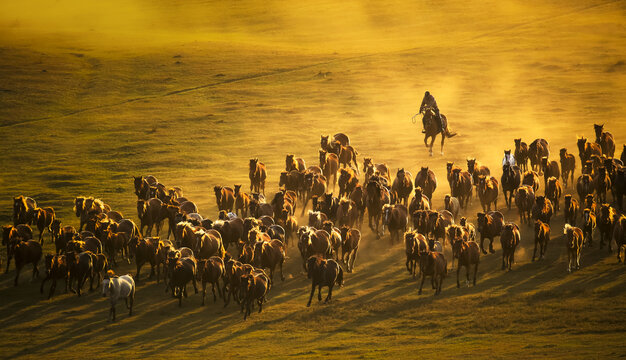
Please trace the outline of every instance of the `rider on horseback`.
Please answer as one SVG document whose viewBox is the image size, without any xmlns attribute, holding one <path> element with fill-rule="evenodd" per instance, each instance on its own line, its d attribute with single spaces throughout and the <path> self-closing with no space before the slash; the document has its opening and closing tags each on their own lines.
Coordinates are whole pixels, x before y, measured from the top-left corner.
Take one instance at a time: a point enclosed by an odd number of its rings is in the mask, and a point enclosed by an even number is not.
<svg viewBox="0 0 626 360">
<path fill-rule="evenodd" d="M 444 123 L 438 108 L 435 98 L 431 95 L 429 91 L 426 91 L 424 97 L 420 106 L 419 114 L 424 112 L 426 108 L 431 107 L 434 112 L 440 124 L 443 133 L 448 134 L 448 128 L 444 127 Z M 421 132 L 425 134 L 425 129 Z M 423 124 L 425 128 L 425 124 Z"/>
</svg>

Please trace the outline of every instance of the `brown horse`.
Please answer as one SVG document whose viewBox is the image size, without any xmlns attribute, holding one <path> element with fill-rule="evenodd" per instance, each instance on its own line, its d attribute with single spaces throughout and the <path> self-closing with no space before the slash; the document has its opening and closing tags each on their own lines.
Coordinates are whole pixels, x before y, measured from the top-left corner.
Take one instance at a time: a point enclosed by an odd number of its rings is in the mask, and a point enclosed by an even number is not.
<svg viewBox="0 0 626 360">
<path fill-rule="evenodd" d="M 42 280 L 40 288 L 40 293 L 43 294 L 44 290 L 44 285 L 46 281 L 51 280 L 52 282 L 51 286 L 49 290 L 48 299 L 52 297 L 56 288 L 57 280 L 64 279 L 65 283 L 65 292 L 69 291 L 68 290 L 68 280 L 69 272 L 65 255 L 59 255 L 47 254 L 44 260 L 46 268 L 46 277 Z"/>
<path fill-rule="evenodd" d="M 446 138 L 450 138 L 456 135 L 456 133 L 451 133 L 448 131 L 446 131 L 448 124 L 447 118 L 444 114 L 440 114 L 443 124 L 443 130 L 440 122 L 437 118 L 435 112 L 432 108 L 428 107 L 424 109 L 424 114 L 422 120 L 424 125 L 425 135 L 424 142 L 427 148 L 429 148 L 429 155 L 432 156 L 433 154 L 432 148 L 435 140 L 438 134 L 441 134 L 441 147 L 440 152 L 442 156 L 444 154 L 443 149 L 444 143 Z M 431 138 L 430 146 L 428 143 L 428 138 Z"/>
<path fill-rule="evenodd" d="M 33 264 L 33 279 L 39 276 L 39 271 L 37 265 L 42 256 L 42 247 L 40 243 L 34 240 L 28 240 L 26 241 L 18 241 L 14 246 L 12 251 L 15 258 L 16 270 L 14 285 L 17 286 L 20 272 L 23 267 L 28 264 Z"/>
<path fill-rule="evenodd" d="M 235 209 L 235 213 L 240 217 L 244 218 L 248 216 L 248 209 L 250 201 L 250 197 L 248 194 L 241 191 L 241 184 L 234 185 Z"/>
<path fill-rule="evenodd" d="M 304 215 L 305 209 L 308 203 L 314 195 L 315 196 L 320 197 L 326 193 L 327 185 L 327 178 L 321 175 L 310 173 L 305 175 L 306 198 L 302 207 L 302 211 L 301 216 Z"/>
<path fill-rule="evenodd" d="M 521 182 L 521 172 L 519 166 L 512 166 L 506 163 L 503 167 L 503 173 L 501 179 L 502 188 L 503 194 L 505 198 L 505 202 L 509 210 L 511 209 L 513 197 L 516 189 L 520 186 Z"/>
<path fill-rule="evenodd" d="M 306 259 L 314 255 L 319 255 L 328 258 L 332 257 L 333 250 L 330 241 L 330 236 L 325 230 L 317 230 L 307 227 L 302 227 L 298 230 L 299 238 L 298 246 L 303 262 L 303 267 L 306 271 Z"/>
<path fill-rule="evenodd" d="M 410 195 L 413 190 L 412 176 L 410 172 L 404 170 L 404 168 L 400 168 L 397 172 L 396 177 L 393 182 L 391 190 L 397 193 L 399 201 L 401 199 L 405 206 L 408 206 L 408 199 Z"/>
<path fill-rule="evenodd" d="M 610 254 L 612 251 L 611 243 L 613 232 L 613 228 L 618 216 L 615 211 L 615 209 L 608 204 L 602 204 L 600 208 L 600 213 L 597 219 L 597 226 L 600 232 L 600 249 L 602 249 L 606 240 L 608 244 L 608 249 Z"/>
<path fill-rule="evenodd" d="M 615 221 L 613 236 L 615 240 L 617 247 L 617 257 L 618 263 L 622 261 L 621 256 L 622 250 L 624 250 L 626 258 L 626 216 L 622 215 Z"/>
<path fill-rule="evenodd" d="M 254 254 L 252 263 L 255 267 L 263 269 L 268 267 L 270 271 L 270 284 L 273 284 L 273 276 L 276 266 L 278 266 L 280 271 L 281 280 L 284 281 L 283 269 L 283 265 L 285 258 L 285 245 L 279 240 L 274 240 L 270 241 L 259 241 L 254 244 Z"/>
<path fill-rule="evenodd" d="M 359 230 L 355 229 L 351 229 L 347 226 L 342 226 L 340 230 L 341 237 L 342 257 L 341 255 L 342 262 L 346 265 L 346 269 L 348 273 L 354 272 L 354 264 L 356 260 L 358 249 L 360 242 L 361 238 L 361 234 Z"/>
<path fill-rule="evenodd" d="M 454 170 L 456 169 L 463 170 L 459 167 L 454 165 L 454 163 L 449 161 L 446 165 L 447 173 L 447 178 L 450 188 L 450 192 L 452 192 L 452 184 L 454 176 L 453 175 Z"/>
<path fill-rule="evenodd" d="M 539 260 L 542 260 L 547 249 L 547 245 L 550 238 L 550 228 L 549 224 L 544 223 L 540 220 L 536 220 L 535 224 L 534 233 L 534 245 L 533 256 L 531 261 L 535 262 L 535 258 L 538 244 L 540 245 L 540 249 Z"/>
<path fill-rule="evenodd" d="M 502 270 L 505 270 L 508 266 L 508 270 L 510 271 L 514 262 L 514 256 L 517 245 L 518 246 L 521 237 L 519 229 L 517 225 L 513 223 L 507 223 L 502 229 L 502 233 L 500 239 L 503 252 L 502 257 Z"/>
<path fill-rule="evenodd" d="M 343 198 L 339 200 L 339 205 L 337 209 L 336 222 L 337 226 L 342 226 L 346 225 L 351 228 L 355 226 L 355 225 L 359 219 L 359 211 L 353 201 L 348 199 Z"/>
<path fill-rule="evenodd" d="M 540 220 L 545 223 L 549 224 L 552 216 L 554 212 L 554 209 L 552 203 L 549 199 L 544 196 L 536 196 L 534 205 L 531 211 L 532 219 L 535 220 Z"/>
<path fill-rule="evenodd" d="M 31 225 L 34 219 L 34 211 L 37 206 L 36 202 L 33 198 L 21 196 L 14 197 L 13 208 L 13 216 L 14 226 L 17 226 L 19 224 L 24 224 Z"/>
<path fill-rule="evenodd" d="M 480 175 L 489 176 L 490 172 L 489 168 L 477 162 L 475 158 L 467 159 L 467 163 L 468 171 L 472 178 L 472 182 L 474 186 L 478 185 Z"/>
<path fill-rule="evenodd" d="M 380 220 L 382 214 L 383 206 L 390 203 L 390 195 L 388 190 L 380 183 L 371 179 L 366 186 L 366 205 L 368 212 L 370 229 L 376 234 L 377 238 L 381 236 L 378 229 Z M 373 219 L 375 223 L 371 223 Z"/>
<path fill-rule="evenodd" d="M 607 202 L 606 197 L 607 192 L 612 188 L 611 178 L 609 176 L 604 166 L 598 167 L 598 172 L 593 181 L 595 185 L 597 197 L 598 197 L 598 201 L 603 203 Z"/>
<path fill-rule="evenodd" d="M 428 243 L 425 237 L 417 232 L 413 231 L 409 231 L 404 234 L 406 261 L 405 265 L 407 270 L 412 276 L 414 279 L 416 276 L 416 269 L 420 259 L 420 254 L 423 252 L 428 252 L 429 248 Z"/>
<path fill-rule="evenodd" d="M 554 161 L 549 161 L 547 157 L 543 157 L 545 158 L 542 158 L 541 168 L 543 172 L 544 180 L 544 189 L 547 185 L 549 177 L 554 177 L 558 180 L 560 178 L 560 174 L 558 162 Z"/>
<path fill-rule="evenodd" d="M 446 194 L 444 198 L 444 209 L 450 212 L 455 220 L 457 219 L 460 209 L 460 204 L 458 199 L 454 197 L 453 198 L 450 194 Z"/>
<path fill-rule="evenodd" d="M 426 196 L 422 194 L 422 190 L 419 186 L 415 188 L 415 196 L 412 198 L 408 209 L 411 220 L 413 223 L 413 214 L 418 210 L 430 210 L 430 204 L 429 200 Z"/>
<path fill-rule="evenodd" d="M 437 187 L 437 180 L 434 172 L 427 167 L 422 167 L 420 171 L 417 174 L 415 178 L 414 184 L 416 187 L 419 186 L 422 188 L 423 194 L 427 196 L 432 203 L 432 196 Z"/>
<path fill-rule="evenodd" d="M 477 272 L 480 261 L 480 251 L 478 245 L 473 241 L 465 241 L 462 239 L 454 240 L 453 247 L 453 256 L 458 258 L 457 277 L 457 288 L 460 288 L 459 275 L 462 266 L 466 268 L 466 283 L 469 287 L 470 279 L 469 272 L 472 265 L 474 266 L 473 285 L 474 287 L 476 284 Z"/>
<path fill-rule="evenodd" d="M 384 177 L 389 184 L 391 181 L 390 176 L 390 172 L 388 167 L 385 163 L 379 164 L 374 164 L 371 158 L 364 158 L 363 168 L 364 176 L 364 183 L 368 182 L 370 177 L 376 175 Z"/>
<path fill-rule="evenodd" d="M 583 165 L 590 159 L 592 155 L 596 155 L 601 156 L 602 154 L 602 149 L 600 145 L 596 143 L 592 143 L 588 142 L 586 138 L 582 137 L 577 139 L 577 144 L 579 151 L 579 156 L 581 160 L 581 164 Z"/>
<path fill-rule="evenodd" d="M 597 226 L 596 219 L 595 211 L 589 208 L 585 208 L 582 215 L 583 225 L 582 229 L 584 236 L 584 243 L 588 244 L 589 247 L 592 247 L 593 239 L 593 232 Z"/>
<path fill-rule="evenodd" d="M 330 135 L 321 135 L 320 143 L 320 147 L 326 151 L 330 151 L 334 142 L 338 142 L 343 146 L 345 146 L 350 145 L 350 141 L 348 136 L 342 133 L 338 133 L 334 135 L 332 141 L 328 140 L 330 139 Z"/>
<path fill-rule="evenodd" d="M 337 174 L 339 167 L 339 160 L 336 154 L 330 153 L 325 150 L 319 150 L 319 165 L 325 178 L 329 181 L 332 175 L 333 179 L 333 191 L 337 183 Z"/>
<path fill-rule="evenodd" d="M 487 213 L 478 213 L 477 216 L 478 217 L 477 224 L 477 229 L 480 233 L 481 237 L 480 244 L 480 248 L 484 255 L 488 253 L 485 250 L 483 245 L 484 239 L 490 239 L 489 252 L 493 254 L 495 251 L 493 248 L 493 242 L 495 237 L 501 235 L 502 230 L 504 226 L 504 221 L 502 213 L 498 211 L 491 211 Z"/>
<path fill-rule="evenodd" d="M 515 149 L 514 156 L 519 167 L 524 172 L 528 170 L 528 145 L 524 142 L 521 141 L 521 137 L 517 139 L 514 139 L 515 145 Z"/>
<path fill-rule="evenodd" d="M 327 260 L 320 256 L 312 256 L 307 259 L 307 277 L 312 280 L 312 286 L 309 299 L 306 307 L 310 307 L 316 286 L 318 289 L 318 301 L 322 300 L 321 289 L 324 285 L 329 288 L 328 294 L 325 300 L 325 304 L 332 299 L 332 291 L 335 284 L 336 284 L 343 288 L 343 270 L 339 264 L 334 260 Z"/>
<path fill-rule="evenodd" d="M 218 293 L 220 297 L 224 297 L 220 287 L 219 280 L 224 276 L 225 270 L 223 259 L 214 255 L 208 259 L 197 261 L 197 267 L 196 280 L 201 281 L 202 287 L 202 301 L 201 305 L 205 306 L 206 284 L 210 283 L 212 287 L 212 291 L 215 303 L 217 299 L 215 291 L 215 287 L 217 286 Z"/>
<path fill-rule="evenodd" d="M 366 208 L 366 199 L 364 187 L 360 184 L 355 187 L 354 191 L 350 194 L 349 199 L 353 202 L 356 209 L 358 213 L 358 226 L 361 230 L 363 221 Z"/>
<path fill-rule="evenodd" d="M 484 175 L 478 175 L 477 192 L 484 212 L 485 211 L 491 211 L 491 202 L 494 206 L 494 210 L 497 210 L 498 187 L 499 185 L 497 179 L 491 176 L 487 177 Z"/>
<path fill-rule="evenodd" d="M 546 186 L 545 193 L 546 198 L 550 200 L 554 205 L 554 210 L 555 214 L 559 212 L 560 206 L 560 198 L 562 194 L 563 190 L 561 185 L 557 177 L 550 177 L 547 182 Z"/>
<path fill-rule="evenodd" d="M 286 167 L 286 171 L 289 172 L 294 170 L 300 172 L 304 172 L 306 168 L 306 166 L 305 161 L 301 158 L 295 158 L 293 154 L 287 154 L 286 157 L 285 161 Z"/>
<path fill-rule="evenodd" d="M 254 158 L 249 160 L 249 168 L 250 190 L 252 192 L 261 193 L 265 194 L 265 181 L 267 177 L 266 168 L 264 163 L 259 162 L 258 158 Z"/>
<path fill-rule="evenodd" d="M 212 229 L 205 231 L 201 230 L 195 233 L 196 241 L 196 247 L 193 249 L 195 254 L 198 259 L 207 259 L 213 256 L 218 256 L 222 258 L 224 257 L 225 251 L 224 245 L 222 240 L 221 235 L 217 230 Z"/>
<path fill-rule="evenodd" d="M 253 302 L 256 301 L 259 308 L 259 313 L 262 312 L 263 303 L 267 301 L 266 296 L 271 287 L 271 283 L 264 272 L 254 272 L 249 274 L 243 275 L 240 281 L 241 297 L 242 301 L 241 305 L 243 310 L 244 303 L 246 307 L 246 311 L 244 313 L 244 321 L 250 315 Z"/>
<path fill-rule="evenodd" d="M 39 232 L 39 241 L 43 246 L 43 232 L 46 228 L 51 235 L 52 233 L 51 226 L 55 218 L 55 210 L 51 207 L 47 207 L 43 208 L 34 208 L 34 221 L 37 225 Z"/>
<path fill-rule="evenodd" d="M 600 125 L 594 124 L 594 129 L 596 136 L 595 142 L 600 145 L 602 150 L 602 154 L 603 154 L 610 158 L 614 157 L 615 149 L 615 142 L 611 133 L 607 132 L 603 132 L 604 125 Z"/>
<path fill-rule="evenodd" d="M 168 213 L 162 209 L 164 209 L 163 202 L 157 198 L 152 198 L 146 201 L 144 200 L 137 200 L 137 205 L 138 217 L 140 220 L 140 232 L 143 237 L 144 233 L 143 228 L 146 227 L 146 233 L 149 237 L 152 233 L 152 229 L 156 224 L 156 235 L 158 235 L 162 226 L 162 222 L 168 217 Z"/>
<path fill-rule="evenodd" d="M 69 287 L 71 292 L 76 293 L 80 298 L 82 289 L 87 279 L 90 279 L 90 291 L 93 291 L 93 279 L 95 274 L 94 267 L 97 261 L 96 255 L 90 251 L 86 251 L 79 253 L 72 251 L 67 251 L 66 254 L 69 270 Z M 74 279 L 78 283 L 75 291 L 73 287 Z"/>
<path fill-rule="evenodd" d="M 235 193 L 233 189 L 229 187 L 218 186 L 214 186 L 214 193 L 216 198 L 216 202 L 219 210 L 224 210 L 229 212 L 233 211 L 235 200 Z"/>
<path fill-rule="evenodd" d="M 393 205 L 385 204 L 382 210 L 382 216 L 383 234 L 385 229 L 385 225 L 389 230 L 390 234 L 390 239 L 392 246 L 394 243 L 395 238 L 399 243 L 401 235 L 406 231 L 408 223 L 408 212 L 407 207 L 401 204 L 397 204 Z"/>
<path fill-rule="evenodd" d="M 356 156 L 358 153 L 353 147 L 349 145 L 345 146 L 341 145 L 338 141 L 331 143 L 331 148 L 330 152 L 337 154 L 338 158 L 339 165 L 343 165 L 344 169 L 346 167 L 352 168 L 352 164 L 354 164 L 354 168 L 357 174 L 359 174 L 358 164 L 357 161 Z"/>
<path fill-rule="evenodd" d="M 579 209 L 579 204 L 577 200 L 573 198 L 571 194 L 567 194 L 564 198 L 564 219 L 565 223 L 567 223 L 571 225 L 575 225 Z"/>
<path fill-rule="evenodd" d="M 191 280 L 196 294 L 198 292 L 196 280 L 197 268 L 197 263 L 195 259 L 190 257 L 184 257 L 177 260 L 172 270 L 172 274 L 170 282 L 170 287 L 172 290 L 172 296 L 179 298 L 179 307 L 182 307 L 182 300 L 183 294 L 186 298 L 187 296 L 186 286 Z"/>
<path fill-rule="evenodd" d="M 576 188 L 577 186 L 577 192 L 580 198 L 581 203 L 585 201 L 585 198 L 589 195 L 593 195 L 595 190 L 593 180 L 590 174 L 583 174 L 578 178 Z"/>
<path fill-rule="evenodd" d="M 127 247 L 129 241 L 128 234 L 121 232 L 113 232 L 110 228 L 104 244 L 104 250 L 109 256 L 109 262 L 117 266 L 115 258 L 118 252 L 122 251 L 122 257 L 124 260 L 125 254 L 128 258 L 128 251 Z"/>
<path fill-rule="evenodd" d="M 524 173 L 522 179 L 522 185 L 527 185 L 531 187 L 535 193 L 539 188 L 540 184 L 539 180 L 539 176 L 536 172 L 531 170 Z"/>
<path fill-rule="evenodd" d="M 462 208 L 466 209 L 471 199 L 472 195 L 473 188 L 471 179 L 471 175 L 467 171 L 463 171 L 459 168 L 457 168 L 452 170 L 453 176 L 451 188 L 452 188 L 452 196 L 457 198 Z"/>
<path fill-rule="evenodd" d="M 433 289 L 435 289 L 435 295 L 438 295 L 441 291 L 442 283 L 444 278 L 447 274 L 447 263 L 443 254 L 440 252 L 425 251 L 420 253 L 420 266 L 421 280 L 418 295 L 421 295 L 424 281 L 426 276 L 430 276 Z"/>
<path fill-rule="evenodd" d="M 335 255 L 335 259 L 339 262 L 340 255 L 339 251 L 341 247 L 342 243 L 342 239 L 341 234 L 339 229 L 334 227 L 333 221 L 328 220 L 323 222 L 322 229 L 329 234 L 329 239 Z"/>
<path fill-rule="evenodd" d="M 571 272 L 573 266 L 577 271 L 580 267 L 580 258 L 583 242 L 583 233 L 581 229 L 576 227 L 571 226 L 565 223 L 564 232 L 566 242 L 566 246 L 568 254 L 568 272 Z"/>
<path fill-rule="evenodd" d="M 354 172 L 350 169 L 341 169 L 339 179 L 338 181 L 340 190 L 339 195 L 340 198 L 344 196 L 349 196 L 352 192 L 358 183 L 358 178 Z"/>
<path fill-rule="evenodd" d="M 574 175 L 576 164 L 574 155 L 568 153 L 566 148 L 560 149 L 560 154 L 561 172 L 563 183 L 566 189 L 568 185 L 568 178 L 571 178 L 571 183 L 574 184 Z"/>
<path fill-rule="evenodd" d="M 529 145 L 528 156 L 530 160 L 532 170 L 538 171 L 540 176 L 542 175 L 541 164 L 543 157 L 549 157 L 550 150 L 549 149 L 549 143 L 544 139 L 536 139 Z"/>
</svg>

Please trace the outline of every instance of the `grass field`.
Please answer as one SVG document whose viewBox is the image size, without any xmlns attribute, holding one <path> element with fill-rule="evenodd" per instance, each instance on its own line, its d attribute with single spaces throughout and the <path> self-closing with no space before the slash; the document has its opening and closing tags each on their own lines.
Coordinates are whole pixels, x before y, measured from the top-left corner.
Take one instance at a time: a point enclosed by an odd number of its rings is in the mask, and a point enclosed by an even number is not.
<svg viewBox="0 0 626 360">
<path fill-rule="evenodd" d="M 166 185 L 179 185 L 207 218 L 216 216 L 213 185 L 248 184 L 247 160 L 257 156 L 268 167 L 267 195 L 274 193 L 288 152 L 316 165 L 320 134 L 346 132 L 357 150 L 360 167 L 364 156 L 388 164 L 394 173 L 401 166 L 415 174 L 422 165 L 432 167 L 440 181 L 432 203 L 439 210 L 449 189 L 445 176 L 446 160 L 465 166 L 465 157 L 476 157 L 499 178 L 502 150 L 514 147 L 513 138 L 549 140 L 553 161 L 563 146 L 576 155 L 576 135 L 594 139 L 593 123 L 602 123 L 615 136 L 618 157 L 626 137 L 626 3 L 622 1 L 462 1 L 426 2 L 318 1 L 305 3 L 282 1 L 114 1 L 88 6 L 76 1 L 60 0 L 53 4 L 43 1 L 0 3 L 0 195 L 0 224 L 11 222 L 11 197 L 22 194 L 35 198 L 40 206 L 53 206 L 64 224 L 79 225 L 72 211 L 72 199 L 79 195 L 96 196 L 137 222 L 131 176 L 153 174 Z M 59 292 L 50 302 L 38 293 L 39 282 L 29 283 L 30 271 L 23 272 L 19 287 L 13 288 L 14 267 L 0 277 L 0 358 L 88 358 L 270 357 L 449 358 L 472 357 L 625 358 L 626 268 L 605 250 L 584 248 L 581 270 L 568 275 L 562 235 L 562 212 L 552 222 L 552 237 L 545 260 L 532 264 L 532 230 L 524 228 L 513 271 L 500 272 L 500 246 L 496 240 L 496 254 L 482 257 L 477 287 L 456 289 L 454 273 L 449 273 L 439 297 L 428 286 L 420 297 L 416 285 L 404 268 L 404 245 L 390 245 L 388 235 L 378 241 L 366 228 L 354 274 L 347 274 L 345 287 L 334 292 L 332 304 L 306 306 L 310 284 L 302 273 L 298 250 L 289 248 L 285 282 L 276 281 L 265 309 L 245 322 L 237 307 L 211 303 L 201 308 L 198 294 L 184 300 L 182 308 L 143 272 L 137 292 L 135 316 L 128 318 L 118 306 L 118 322 L 107 323 L 108 303 L 98 292 L 80 298 Z M 429 157 L 417 125 L 410 123 L 425 90 L 430 90 L 458 136 L 446 141 L 445 154 Z M 519 221 L 516 209 L 507 210 L 501 197 L 499 207 L 507 221 Z M 478 200 L 464 215 L 475 223 Z M 133 266 L 122 266 L 118 272 L 134 271 Z M 46 236 L 45 251 L 53 249 Z"/>
</svg>

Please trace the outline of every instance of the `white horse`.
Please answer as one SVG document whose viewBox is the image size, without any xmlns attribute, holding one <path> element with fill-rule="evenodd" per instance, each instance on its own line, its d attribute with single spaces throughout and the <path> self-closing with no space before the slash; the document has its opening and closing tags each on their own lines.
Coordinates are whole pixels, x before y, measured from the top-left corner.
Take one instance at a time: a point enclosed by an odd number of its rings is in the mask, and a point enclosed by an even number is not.
<svg viewBox="0 0 626 360">
<path fill-rule="evenodd" d="M 102 293 L 103 297 L 109 296 L 111 302 L 111 306 L 109 314 L 109 319 L 111 319 L 111 313 L 112 315 L 112 321 L 115 321 L 115 316 L 116 312 L 115 308 L 117 301 L 122 298 L 125 300 L 126 306 L 129 310 L 129 316 L 132 316 L 132 309 L 134 301 L 135 289 L 135 283 L 131 275 L 116 276 L 108 274 L 103 281 L 102 286 Z"/>
</svg>

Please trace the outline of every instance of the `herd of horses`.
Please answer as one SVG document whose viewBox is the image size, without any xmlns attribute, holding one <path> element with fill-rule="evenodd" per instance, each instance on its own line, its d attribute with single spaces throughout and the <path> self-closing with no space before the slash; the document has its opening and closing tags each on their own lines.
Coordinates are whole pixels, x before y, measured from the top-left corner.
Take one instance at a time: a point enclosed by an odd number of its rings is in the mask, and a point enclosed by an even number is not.
<svg viewBox="0 0 626 360">
<path fill-rule="evenodd" d="M 202 306 L 205 302 L 207 284 L 211 285 L 214 302 L 221 296 L 225 307 L 234 299 L 247 319 L 256 303 L 260 313 L 273 285 L 275 271 L 284 281 L 283 268 L 288 248 L 297 246 L 303 269 L 311 281 L 310 304 L 316 290 L 320 302 L 322 287 L 329 287 L 325 302 L 331 301 L 334 285 L 343 286 L 344 272 L 353 273 L 362 235 L 362 227 L 366 213 L 369 227 L 378 239 L 388 232 L 391 244 L 405 242 L 406 270 L 414 277 L 420 275 L 419 295 L 427 276 L 436 294 L 440 294 L 449 263 L 454 270 L 456 260 L 457 288 L 461 268 L 465 268 L 468 287 L 472 270 L 474 286 L 481 257 L 494 252 L 493 241 L 499 237 L 502 250 L 502 268 L 511 270 L 523 230 L 534 231 L 533 261 L 544 258 L 551 233 L 551 220 L 561 210 L 566 224 L 563 230 L 568 256 L 568 271 L 579 269 L 581 252 L 585 246 L 592 247 L 594 231 L 600 233 L 600 249 L 606 244 L 611 252 L 613 239 L 617 245 L 617 259 L 621 262 L 621 251 L 626 248 L 626 217 L 623 212 L 623 195 L 626 188 L 626 145 L 620 159 L 615 158 L 615 143 L 612 135 L 596 124 L 596 142 L 578 139 L 581 174 L 574 183 L 577 159 L 564 148 L 559 151 L 559 161 L 551 160 L 549 142 L 538 138 L 529 145 L 515 138 L 515 151 L 505 150 L 501 178 L 492 177 L 491 169 L 473 158 L 467 159 L 467 170 L 448 161 L 446 176 L 450 191 L 444 197 L 444 209 L 434 210 L 432 196 L 440 185 L 432 169 L 423 166 L 414 177 L 404 168 L 398 169 L 392 182 L 389 166 L 365 157 L 360 170 L 357 161 L 357 152 L 344 133 L 321 137 L 318 164 L 307 167 L 305 161 L 290 154 L 279 177 L 279 189 L 270 199 L 265 196 L 266 167 L 258 158 L 249 161 L 250 192 L 243 191 L 240 183 L 233 187 L 217 185 L 213 188 L 219 214 L 212 220 L 201 215 L 196 204 L 185 196 L 181 187 L 166 187 L 153 176 L 134 177 L 138 223 L 98 199 L 80 196 L 74 199 L 74 212 L 79 221 L 78 229 L 62 223 L 51 207 L 40 208 L 34 199 L 20 195 L 13 199 L 13 224 L 3 226 L 3 241 L 7 254 L 6 273 L 13 258 L 15 262 L 15 287 L 24 266 L 33 265 L 33 279 L 39 276 L 38 266 L 43 256 L 46 272 L 39 289 L 43 294 L 45 282 L 51 281 L 48 298 L 53 296 L 58 281 L 64 280 L 66 289 L 79 295 L 88 279 L 90 290 L 102 284 L 102 294 L 111 300 L 110 319 L 115 320 L 115 304 L 123 298 L 131 314 L 142 267 L 147 264 L 158 285 L 162 280 L 165 292 L 176 298 L 181 306 L 190 282 L 199 293 L 197 281 L 202 284 Z M 507 221 L 497 208 L 501 192 L 508 209 L 517 206 L 520 222 Z M 119 276 L 113 271 L 120 261 L 136 264 L 136 274 Z M 482 208 L 473 225 L 469 220 L 468 207 L 477 198 Z M 49 232 L 55 247 L 54 253 L 43 255 L 44 232 Z M 40 236 L 35 241 L 32 226 L 37 228 Z M 446 247 L 450 247 L 450 257 L 444 256 Z M 488 252 L 484 243 L 487 238 L 489 242 Z M 169 224 L 166 236 L 164 223 Z"/>
</svg>

